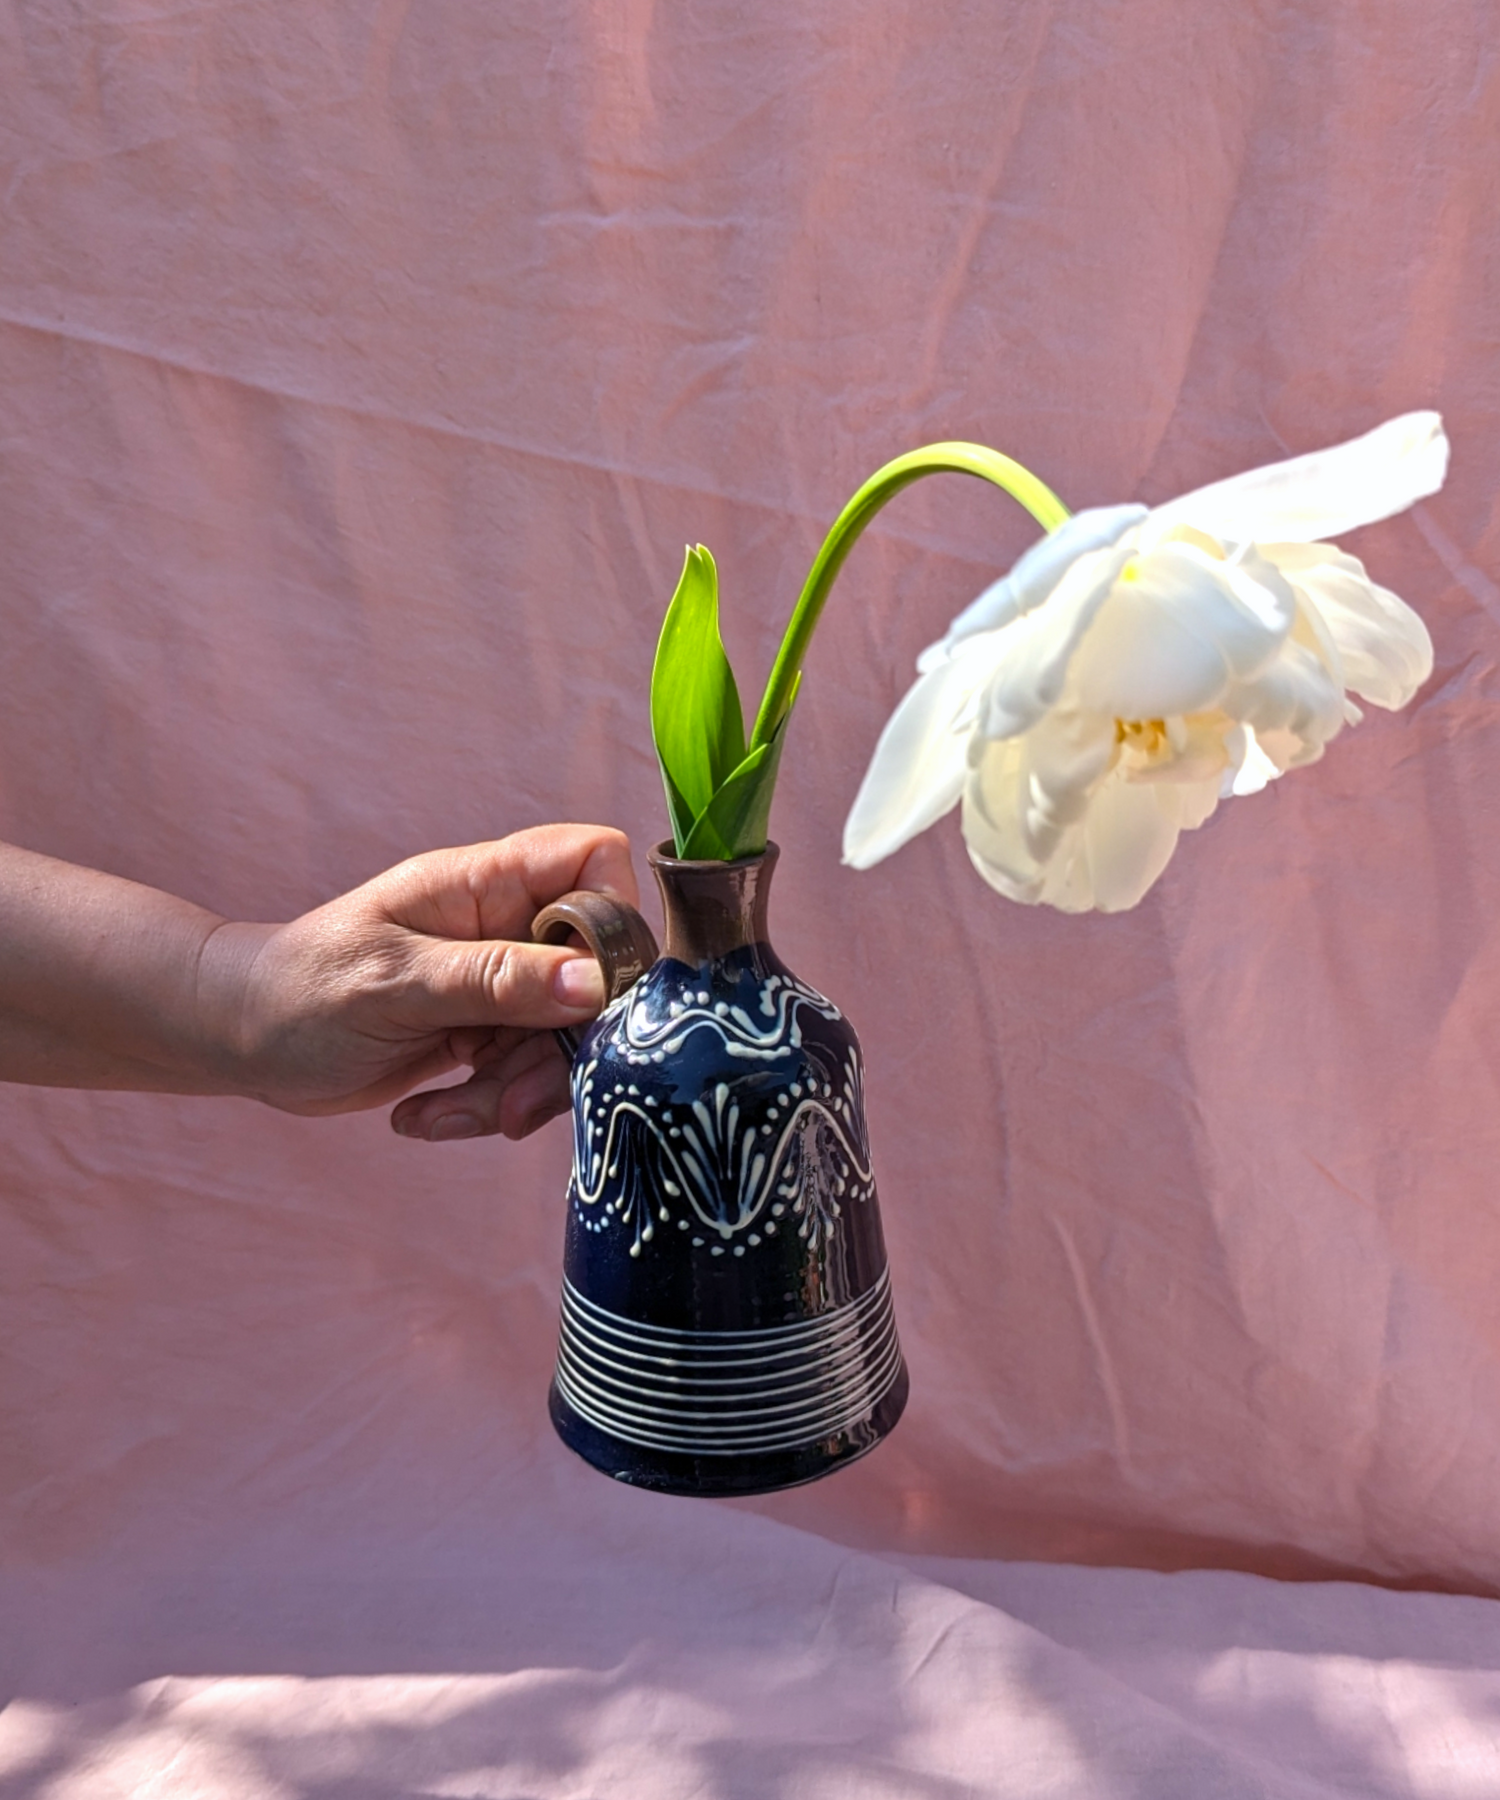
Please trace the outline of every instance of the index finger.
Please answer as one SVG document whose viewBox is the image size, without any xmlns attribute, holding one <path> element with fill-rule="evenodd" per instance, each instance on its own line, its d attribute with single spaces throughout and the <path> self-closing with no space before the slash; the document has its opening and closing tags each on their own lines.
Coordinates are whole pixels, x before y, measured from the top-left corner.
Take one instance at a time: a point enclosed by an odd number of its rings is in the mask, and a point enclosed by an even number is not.
<svg viewBox="0 0 1500 1800">
<path fill-rule="evenodd" d="M 578 888 L 601 892 L 635 905 L 639 897 L 627 836 L 612 828 L 582 824 L 554 824 L 519 831 L 500 840 L 430 852 L 408 860 L 367 884 L 367 889 L 390 921 L 429 936 L 459 939 L 527 939 L 531 920 L 545 905 Z"/>
</svg>

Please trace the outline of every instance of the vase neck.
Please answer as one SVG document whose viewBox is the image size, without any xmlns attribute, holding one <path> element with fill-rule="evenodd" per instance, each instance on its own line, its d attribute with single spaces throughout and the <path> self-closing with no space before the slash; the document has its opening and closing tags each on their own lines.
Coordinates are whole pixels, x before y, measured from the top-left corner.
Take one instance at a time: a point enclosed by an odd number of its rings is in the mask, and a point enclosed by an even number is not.
<svg viewBox="0 0 1500 1800">
<path fill-rule="evenodd" d="M 662 954 L 696 968 L 752 944 L 769 942 L 767 914 L 770 883 L 779 851 L 770 843 L 761 855 L 733 862 L 685 861 L 665 853 L 671 847 L 663 844 L 650 852 L 648 859 L 661 893 L 667 929 Z"/>
</svg>

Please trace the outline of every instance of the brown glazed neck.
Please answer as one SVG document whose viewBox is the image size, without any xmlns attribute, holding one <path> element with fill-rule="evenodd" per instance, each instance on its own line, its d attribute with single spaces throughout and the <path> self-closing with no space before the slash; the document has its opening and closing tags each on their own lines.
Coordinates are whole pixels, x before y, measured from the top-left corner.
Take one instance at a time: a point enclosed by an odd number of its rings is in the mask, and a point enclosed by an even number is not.
<svg viewBox="0 0 1500 1800">
<path fill-rule="evenodd" d="M 768 942 L 767 908 L 771 879 L 779 853 L 776 845 L 769 842 L 761 855 L 732 862 L 679 860 L 670 854 L 672 846 L 666 842 L 648 852 L 648 862 L 656 878 L 662 897 L 666 927 L 663 954 L 696 968 L 749 945 Z"/>
</svg>

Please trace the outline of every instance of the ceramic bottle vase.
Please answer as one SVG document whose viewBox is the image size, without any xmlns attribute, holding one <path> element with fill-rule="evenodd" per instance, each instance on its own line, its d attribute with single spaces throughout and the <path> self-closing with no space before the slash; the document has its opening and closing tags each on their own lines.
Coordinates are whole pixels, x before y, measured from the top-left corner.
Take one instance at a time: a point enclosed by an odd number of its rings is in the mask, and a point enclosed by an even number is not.
<svg viewBox="0 0 1500 1800">
<path fill-rule="evenodd" d="M 568 1195 L 560 1348 L 549 1410 L 562 1440 L 594 1466 L 622 1481 L 673 1493 L 727 1496 L 808 1482 L 869 1451 L 896 1425 L 907 1396 L 867 1137 L 860 1045 L 836 1006 L 786 969 L 767 940 L 767 902 L 777 848 L 735 863 L 678 861 L 659 848 L 649 857 L 664 903 L 667 942 L 660 957 L 648 925 L 630 908 L 595 894 L 572 894 L 537 916 L 532 936 L 554 942 L 577 930 L 604 967 L 609 1004 L 573 1049 L 574 1162 Z"/>
</svg>

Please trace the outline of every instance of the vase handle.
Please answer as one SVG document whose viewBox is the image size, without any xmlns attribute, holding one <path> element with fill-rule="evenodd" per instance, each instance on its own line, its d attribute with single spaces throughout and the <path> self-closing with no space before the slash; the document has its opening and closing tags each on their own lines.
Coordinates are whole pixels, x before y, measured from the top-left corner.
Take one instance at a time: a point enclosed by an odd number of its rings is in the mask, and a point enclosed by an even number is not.
<svg viewBox="0 0 1500 1800">
<path fill-rule="evenodd" d="M 530 928 L 533 943 L 563 944 L 571 933 L 577 932 L 600 965 L 604 978 L 606 1006 L 624 994 L 658 960 L 659 950 L 651 928 L 639 912 L 627 904 L 597 892 L 582 890 L 567 894 L 538 913 Z M 583 1028 L 561 1028 L 554 1034 L 570 1058 L 576 1055 Z"/>
</svg>

